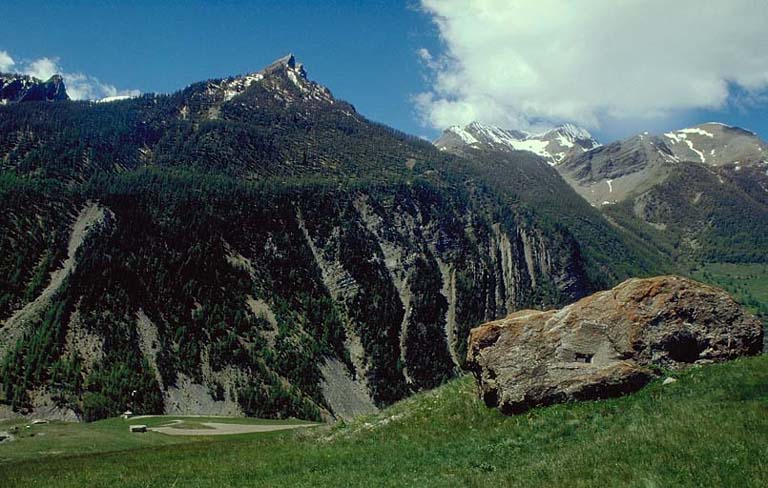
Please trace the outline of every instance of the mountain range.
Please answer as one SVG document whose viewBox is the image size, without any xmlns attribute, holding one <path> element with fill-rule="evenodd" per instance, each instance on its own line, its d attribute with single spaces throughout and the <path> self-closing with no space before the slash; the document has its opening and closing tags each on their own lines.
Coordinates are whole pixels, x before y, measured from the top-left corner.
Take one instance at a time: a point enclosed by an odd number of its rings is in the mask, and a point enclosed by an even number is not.
<svg viewBox="0 0 768 488">
<path fill-rule="evenodd" d="M 556 306 L 634 273 L 638 266 L 652 267 L 642 255 L 626 261 L 622 237 L 606 228 L 613 247 L 600 256 L 583 256 L 576 236 L 510 192 L 497 188 L 487 165 L 441 151 L 424 141 L 367 120 L 348 104 L 311 79 L 291 55 L 255 73 L 195 83 L 172 95 L 148 95 L 103 103 L 72 101 L 10 103 L 0 108 L 0 191 L 2 204 L 0 254 L 0 370 L 4 408 L 92 420 L 124 411 L 255 415 L 271 417 L 347 417 L 372 410 L 454 377 L 463 365 L 469 327 L 520 308 Z M 608 274 L 601 271 L 620 261 L 633 263 Z"/>
<path fill-rule="evenodd" d="M 766 146 L 747 131 L 708 125 L 656 137 L 645 135 L 601 147 L 588 132 L 568 124 L 536 135 L 476 124 L 448 129 L 435 145 L 371 121 L 310 77 L 291 54 L 254 73 L 199 82 L 169 95 L 148 94 L 101 103 L 69 100 L 59 77 L 46 81 L 7 75 L 0 123 L 0 408 L 91 420 L 123 412 L 232 414 L 268 417 L 345 418 L 372 411 L 460 374 L 465 362 L 469 329 L 522 308 L 554 308 L 631 277 L 678 270 L 692 259 L 764 260 L 766 191 L 761 179 L 765 163 L 755 156 Z"/>
<path fill-rule="evenodd" d="M 764 262 L 768 245 L 768 235 L 760 229 L 768 228 L 768 144 L 751 131 L 714 122 L 656 135 L 645 133 L 604 145 L 598 144 L 585 130 L 566 126 L 556 128 L 542 134 L 563 133 L 582 135 L 562 138 L 571 144 L 564 154 L 558 147 L 552 152 L 536 147 L 528 148 L 520 142 L 533 138 L 543 140 L 543 136 L 531 136 L 526 133 L 473 123 L 463 128 L 449 127 L 435 143 L 438 148 L 460 154 L 469 149 L 481 149 L 499 154 L 526 151 L 553 165 L 564 181 L 589 204 L 600 209 L 608 220 L 673 259 L 687 264 L 705 261 Z M 456 134 L 464 134 L 463 140 Z"/>
<path fill-rule="evenodd" d="M 453 126 L 445 130 L 441 136 L 434 144 L 440 149 L 450 151 L 457 151 L 466 146 L 502 151 L 527 151 L 542 157 L 553 165 L 559 163 L 572 154 L 578 154 L 596 148 L 599 144 L 587 130 L 570 124 L 566 124 L 540 133 L 534 134 L 520 130 L 509 130 L 490 125 L 485 125 L 478 122 L 473 122 L 464 127 Z"/>
</svg>

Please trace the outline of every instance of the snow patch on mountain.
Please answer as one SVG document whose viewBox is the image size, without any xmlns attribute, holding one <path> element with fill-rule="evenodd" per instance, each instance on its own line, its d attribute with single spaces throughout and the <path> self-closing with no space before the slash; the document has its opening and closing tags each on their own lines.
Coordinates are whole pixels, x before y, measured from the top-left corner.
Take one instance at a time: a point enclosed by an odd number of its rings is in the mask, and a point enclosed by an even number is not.
<svg viewBox="0 0 768 488">
<path fill-rule="evenodd" d="M 701 162 L 706 162 L 706 159 L 703 153 L 694 146 L 693 142 L 686 136 L 689 134 L 697 134 L 707 136 L 713 139 L 714 135 L 701 129 L 695 128 L 687 128 L 672 132 L 665 133 L 664 136 L 672 141 L 673 145 L 681 142 L 686 144 L 690 150 L 698 156 Z"/>
<path fill-rule="evenodd" d="M 686 139 L 685 141 L 689 148 L 689 149 L 698 155 L 701 161 L 702 162 L 706 162 L 706 159 L 703 153 L 695 148 L 692 141 Z"/>
<path fill-rule="evenodd" d="M 720 166 L 727 164 L 736 159 L 750 164 L 762 159 L 761 153 L 768 148 L 768 144 L 761 140 L 754 132 L 716 122 L 711 122 L 704 124 L 665 133 L 663 137 L 672 151 L 679 160 L 705 163 L 709 165 Z"/>
<path fill-rule="evenodd" d="M 480 142 L 460 126 L 452 126 L 447 130 L 458 136 L 463 142 L 470 145 Z"/>
<path fill-rule="evenodd" d="M 96 100 L 96 103 L 107 103 L 119 101 L 133 98 L 137 98 L 133 95 L 116 95 L 114 96 L 110 96 L 102 98 L 98 100 Z"/>
<path fill-rule="evenodd" d="M 218 88 L 223 92 L 224 100 L 230 100 L 247 89 L 254 83 L 262 80 L 265 76 L 261 73 L 254 73 L 245 76 L 224 81 Z"/>
<path fill-rule="evenodd" d="M 679 130 L 678 132 L 684 134 L 697 134 L 705 136 L 710 138 L 714 138 L 714 134 L 713 134 L 702 129 L 697 127 L 692 127 L 694 128 L 687 128 Z"/>
</svg>

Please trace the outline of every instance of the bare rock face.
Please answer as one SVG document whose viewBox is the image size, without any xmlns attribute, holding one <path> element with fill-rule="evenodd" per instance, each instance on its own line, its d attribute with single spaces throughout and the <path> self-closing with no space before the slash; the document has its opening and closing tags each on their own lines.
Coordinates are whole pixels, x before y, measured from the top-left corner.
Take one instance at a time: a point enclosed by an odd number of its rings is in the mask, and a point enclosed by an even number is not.
<svg viewBox="0 0 768 488">
<path fill-rule="evenodd" d="M 496 407 L 506 414 L 519 413 L 535 406 L 578 400 L 587 400 L 618 396 L 638 390 L 654 377 L 658 368 L 682 368 L 690 364 L 719 361 L 761 353 L 763 332 L 761 323 L 738 304 L 723 290 L 677 276 L 663 276 L 647 279 L 629 279 L 611 290 L 596 293 L 562 309 L 544 312 L 528 310 L 516 312 L 502 319 L 471 330 L 468 348 L 468 363 L 475 376 L 482 397 L 488 406 Z"/>
</svg>

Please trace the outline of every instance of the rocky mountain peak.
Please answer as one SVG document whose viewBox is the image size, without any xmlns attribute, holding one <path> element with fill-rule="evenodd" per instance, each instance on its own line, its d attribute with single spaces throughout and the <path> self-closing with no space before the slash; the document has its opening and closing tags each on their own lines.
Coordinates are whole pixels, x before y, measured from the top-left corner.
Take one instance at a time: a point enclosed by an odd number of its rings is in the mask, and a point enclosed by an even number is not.
<svg viewBox="0 0 768 488">
<path fill-rule="evenodd" d="M 14 103 L 32 101 L 46 101 L 67 100 L 69 99 L 63 79 L 60 75 L 54 75 L 46 81 L 27 75 L 17 74 L 4 74 L 0 73 L 0 104 L 4 105 Z"/>
<path fill-rule="evenodd" d="M 569 140 L 574 142 L 581 141 L 594 141 L 594 139 L 590 132 L 585 129 L 571 124 L 567 123 L 556 127 L 547 132 L 547 134 L 557 134 L 567 138 Z"/>
<path fill-rule="evenodd" d="M 208 82 L 207 92 L 210 97 L 226 102 L 243 92 L 256 82 L 260 83 L 271 91 L 274 91 L 277 98 L 290 102 L 299 99 L 323 101 L 329 103 L 334 103 L 334 98 L 326 87 L 308 79 L 306 71 L 303 64 L 297 62 L 292 53 L 278 59 L 259 71 L 222 80 L 215 80 Z"/>
<path fill-rule="evenodd" d="M 768 159 L 768 144 L 751 131 L 715 122 L 703 124 L 655 135 L 646 132 L 581 153 L 572 153 L 557 166 L 562 175 L 583 197 L 596 206 L 616 203 L 640 190 L 646 189 L 666 179 L 675 166 L 684 163 L 697 163 L 710 167 L 730 169 L 737 172 L 744 168 L 762 166 Z"/>
<path fill-rule="evenodd" d="M 291 53 L 287 55 L 280 58 L 272 63 L 261 72 L 264 74 L 270 74 L 278 71 L 289 70 L 294 72 L 304 79 L 306 79 L 307 75 L 302 63 L 297 63 L 295 56 Z"/>
</svg>

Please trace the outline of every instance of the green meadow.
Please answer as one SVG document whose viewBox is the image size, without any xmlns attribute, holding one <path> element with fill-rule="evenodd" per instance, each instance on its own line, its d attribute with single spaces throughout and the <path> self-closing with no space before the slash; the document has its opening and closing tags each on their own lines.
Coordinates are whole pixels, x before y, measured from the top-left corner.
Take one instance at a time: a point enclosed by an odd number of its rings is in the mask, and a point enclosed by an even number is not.
<svg viewBox="0 0 768 488">
<path fill-rule="evenodd" d="M 0 480 L 3 487 L 154 487 L 291 486 L 544 486 L 561 487 L 625 486 L 768 487 L 768 357 L 763 356 L 676 372 L 677 383 L 662 385 L 660 379 L 636 394 L 613 400 L 568 404 L 536 409 L 522 416 L 506 417 L 478 401 L 472 378 L 465 377 L 398 403 L 376 415 L 360 418 L 353 423 L 263 434 L 179 437 L 156 433 L 130 434 L 127 425 L 138 422 L 158 426 L 178 417 L 163 417 L 135 420 L 112 419 L 88 424 L 53 423 L 24 429 L 18 440 L 0 445 Z M 218 422 L 257 422 L 253 420 L 181 418 L 185 423 Z M 12 427 L 7 421 L 0 430 Z"/>
</svg>

